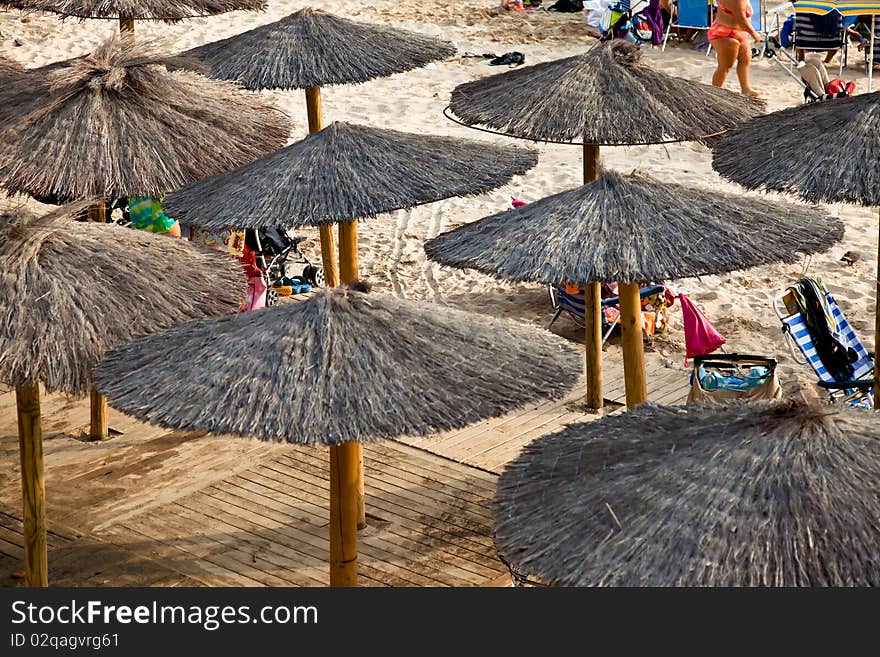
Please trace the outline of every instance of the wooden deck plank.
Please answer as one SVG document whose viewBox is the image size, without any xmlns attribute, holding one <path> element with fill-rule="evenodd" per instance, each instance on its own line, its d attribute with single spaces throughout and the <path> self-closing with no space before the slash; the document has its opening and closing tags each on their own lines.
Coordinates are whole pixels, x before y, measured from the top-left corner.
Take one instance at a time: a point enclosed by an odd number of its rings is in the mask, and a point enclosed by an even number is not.
<svg viewBox="0 0 880 657">
<path fill-rule="evenodd" d="M 445 508 L 427 507 L 408 498 L 403 498 L 394 494 L 395 489 L 384 484 L 378 485 L 372 479 L 368 479 L 366 504 L 368 515 L 382 514 L 377 520 L 381 522 L 395 522 L 411 530 L 429 528 L 431 534 L 467 549 L 466 553 L 472 560 L 479 559 L 491 567 L 497 559 L 493 558 L 484 561 L 487 548 L 492 549 L 491 538 L 482 534 L 471 535 L 471 530 L 451 523 L 449 519 L 455 515 Z M 317 504 L 322 504 L 325 491 L 321 488 L 324 482 L 314 473 L 313 466 L 303 463 L 301 468 L 289 471 L 277 470 L 278 474 L 290 478 L 281 485 L 299 486 L 300 494 L 304 496 L 313 494 Z"/>
<path fill-rule="evenodd" d="M 376 523 L 390 523 L 392 518 L 396 526 L 410 533 L 422 531 L 424 537 L 429 537 L 432 544 L 440 546 L 446 552 L 491 569 L 497 567 L 499 561 L 494 556 L 486 557 L 487 551 L 491 551 L 491 542 L 476 542 L 467 537 L 445 532 L 442 523 L 431 518 L 427 518 L 421 513 L 388 501 L 368 485 L 366 503 L 369 528 Z M 324 504 L 323 492 L 320 487 L 324 484 L 321 480 L 303 472 L 300 479 L 291 478 L 285 481 L 272 480 L 270 484 L 296 487 L 302 500 L 314 500 L 316 504 Z M 249 472 L 247 478 L 256 481 L 262 478 L 260 474 Z M 381 518 L 376 518 L 376 513 L 381 514 Z"/>
<path fill-rule="evenodd" d="M 402 530 L 394 522 L 374 533 L 371 526 L 361 534 L 361 554 L 377 557 L 392 557 L 396 559 L 412 559 L 413 555 L 428 554 L 436 551 L 436 547 L 427 542 L 416 532 Z M 316 523 L 306 523 L 298 527 L 289 527 L 247 509 L 247 519 L 272 529 L 277 528 L 281 533 L 296 534 L 295 540 L 304 540 L 321 548 L 317 557 L 326 560 L 326 555 L 329 548 L 325 518 L 328 514 L 327 508 L 328 500 L 322 500 L 322 505 L 315 504 L 303 505 L 301 510 L 311 512 L 318 522 L 323 522 L 323 526 Z M 460 567 L 462 580 L 481 581 L 487 576 L 486 569 L 473 564 L 456 564 L 456 568 Z M 420 562 L 413 574 L 433 578 L 442 571 L 438 568 L 426 563 Z M 222 504 L 237 506 L 235 496 L 225 495 L 216 486 L 217 498 Z M 424 581 L 424 585 L 443 585 L 442 579 L 433 579 L 432 583 Z M 375 547 L 381 554 L 368 550 L 362 546 Z"/>
<path fill-rule="evenodd" d="M 244 510 L 246 514 L 240 515 L 231 512 L 237 508 L 206 496 L 200 495 L 190 503 L 187 499 L 178 504 L 198 504 L 199 508 L 207 509 L 206 514 L 236 527 L 243 532 L 250 533 L 266 542 L 262 547 L 270 552 L 277 551 L 280 545 L 287 553 L 287 566 L 300 569 L 303 563 L 310 563 L 317 570 L 327 570 L 327 563 L 329 552 L 329 539 L 327 530 L 318 529 L 312 536 L 316 540 L 308 541 L 309 530 L 304 527 L 289 527 L 272 523 L 267 528 L 265 521 Z M 363 539 L 358 549 L 363 557 L 376 557 L 378 563 L 377 570 L 382 572 L 386 581 L 398 580 L 401 585 L 435 586 L 443 583 L 417 571 L 405 568 L 385 569 L 381 561 L 387 556 L 382 550 L 387 546 L 380 545 L 374 550 L 367 550 Z M 299 549 L 304 545 L 310 544 L 319 548 L 310 554 Z M 291 533 L 296 537 L 288 543 L 283 538 Z M 317 584 L 326 584 L 318 578 Z M 260 531 L 260 526 L 269 531 Z"/>
</svg>

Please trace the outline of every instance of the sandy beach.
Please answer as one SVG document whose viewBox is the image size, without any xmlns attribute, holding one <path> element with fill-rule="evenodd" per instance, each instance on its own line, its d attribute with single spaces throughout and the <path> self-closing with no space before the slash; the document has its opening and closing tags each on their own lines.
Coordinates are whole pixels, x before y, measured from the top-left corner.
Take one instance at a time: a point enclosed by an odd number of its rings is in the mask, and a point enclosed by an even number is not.
<svg viewBox="0 0 880 657">
<path fill-rule="evenodd" d="M 271 22 L 308 5 L 354 19 L 389 24 L 453 40 L 459 50 L 457 56 L 416 71 L 362 84 L 324 89 L 324 118 L 417 132 L 510 142 L 506 139 L 461 127 L 442 115 L 452 89 L 458 84 L 501 71 L 485 59 L 461 55 L 521 51 L 528 65 L 579 53 L 595 43 L 582 15 L 529 12 L 525 14 L 505 13 L 486 0 L 420 3 L 409 0 L 354 5 L 333 0 L 305 4 L 272 0 L 267 13 L 236 13 L 175 24 L 138 23 L 138 37 L 161 39 L 170 50 L 183 50 Z M 506 187 L 487 195 L 445 201 L 361 223 L 360 258 L 362 275 L 380 289 L 404 298 L 425 299 L 457 307 L 547 325 L 551 312 L 545 288 L 537 285 L 509 285 L 479 274 L 445 269 L 425 260 L 423 241 L 451 228 L 503 210 L 514 196 L 530 202 L 580 183 L 580 149 L 563 145 L 529 144 L 541 154 L 538 166 Z M 785 389 L 815 379 L 807 368 L 792 362 L 771 305 L 773 296 L 800 277 L 806 264 L 808 273 L 822 278 L 870 350 L 873 345 L 874 268 L 877 240 L 875 211 L 847 206 L 829 206 L 829 211 L 845 220 L 846 232 L 843 242 L 808 263 L 757 268 L 728 275 L 673 281 L 699 306 L 728 341 L 726 350 L 778 356 Z M 30 67 L 86 54 L 117 29 L 115 21 L 61 21 L 53 15 L 0 12 L 0 53 Z M 665 182 L 739 191 L 712 171 L 709 150 L 700 144 L 687 143 L 662 146 L 602 149 L 603 165 L 622 171 L 642 170 Z M 674 41 L 665 51 L 643 46 L 644 57 L 661 71 L 696 81 L 709 82 L 715 59 Z M 752 84 L 767 100 L 769 111 L 801 103 L 801 87 L 769 60 L 753 62 Z M 649 348 L 679 367 L 684 363 L 684 342 L 678 308 L 671 310 L 669 332 L 652 340 Z M 307 129 L 303 92 L 265 92 L 295 123 L 291 141 L 305 137 Z M 863 69 L 852 61 L 842 77 L 856 80 L 860 93 L 868 89 Z M 554 330 L 577 341 L 580 331 L 565 317 L 555 324 Z M 311 237 L 308 254 L 318 260 L 316 231 L 303 230 L 298 232 Z M 847 250 L 862 254 L 852 266 L 839 260 Z M 729 79 L 727 87 L 736 91 L 736 79 Z"/>
</svg>

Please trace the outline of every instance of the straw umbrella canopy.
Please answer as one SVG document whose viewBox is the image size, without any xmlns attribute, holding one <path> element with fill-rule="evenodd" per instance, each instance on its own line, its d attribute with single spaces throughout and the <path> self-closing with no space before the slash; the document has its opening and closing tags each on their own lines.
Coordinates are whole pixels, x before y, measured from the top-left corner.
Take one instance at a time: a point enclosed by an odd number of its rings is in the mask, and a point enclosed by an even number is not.
<svg viewBox="0 0 880 657">
<path fill-rule="evenodd" d="M 638 145 L 697 140 L 726 129 L 763 111 L 764 105 L 761 101 L 719 88 L 666 74 L 645 64 L 637 44 L 616 40 L 597 44 L 584 54 L 523 67 L 460 85 L 452 91 L 450 108 L 454 115 L 470 126 L 482 125 L 507 135 L 531 140 L 599 145 Z"/>
<path fill-rule="evenodd" d="M 633 412 L 573 425 L 535 441 L 504 469 L 493 504 L 496 546 L 501 556 L 517 569 L 555 586 L 880 586 L 880 498 L 875 483 L 880 477 L 880 421 L 869 413 L 845 407 L 791 400 L 680 408 L 644 406 Z"/>
<path fill-rule="evenodd" d="M 811 202 L 850 203 L 876 207 L 880 205 L 880 91 L 837 100 L 832 103 L 812 103 L 779 111 L 755 119 L 713 140 L 713 166 L 721 175 L 750 189 L 761 189 L 791 193 Z M 880 360 L 875 360 L 875 400 L 880 398 Z M 880 345 L 880 304 L 875 314 L 875 344 Z M 880 275 L 878 275 L 877 299 L 880 299 Z"/>
<path fill-rule="evenodd" d="M 326 288 L 308 301 L 280 306 L 242 316 L 190 322 L 110 351 L 96 370 L 96 385 L 115 408 L 161 426 L 205 430 L 300 444 L 331 446 L 331 586 L 356 584 L 356 443 L 409 434 L 421 435 L 464 426 L 480 419 L 502 414 L 532 400 L 559 397 L 573 385 L 579 374 L 575 352 L 562 340 L 541 329 L 505 320 L 344 288 Z M 162 358 L 156 349 L 159 344 L 175 343 L 181 355 L 173 359 Z M 263 354 L 260 367 L 234 356 L 244 351 Z M 307 398 L 283 391 L 309 389 Z"/>
<path fill-rule="evenodd" d="M 451 56 L 457 49 L 449 42 L 407 30 L 349 20 L 320 10 L 304 8 L 279 20 L 224 39 L 191 49 L 182 54 L 204 64 L 210 77 L 235 81 L 251 90 L 274 89 L 303 89 L 363 82 L 423 67 L 427 64 Z"/>
<path fill-rule="evenodd" d="M 90 55 L 20 74 L 2 86 L 0 101 L 8 101 L 0 112 L 0 183 L 10 194 L 27 193 L 42 201 L 58 204 L 84 198 L 97 198 L 99 202 L 89 208 L 89 215 L 104 219 L 103 199 L 156 194 L 250 161 L 286 144 L 290 124 L 282 113 L 230 83 L 213 81 L 190 72 L 169 73 L 163 65 L 167 60 L 154 45 L 123 36 L 111 38 Z M 98 439 L 107 435 L 107 426 L 93 425 L 91 434 Z M 106 415 L 106 407 L 93 413 L 95 420 Z"/>
<path fill-rule="evenodd" d="M 14 77 L 15 85 L 2 116 L 12 117 L 0 124 L 0 182 L 9 194 L 27 193 L 39 198 L 52 198 L 68 201 L 90 197 L 124 197 L 136 194 L 158 195 L 198 179 L 248 163 L 286 144 L 290 125 L 283 113 L 229 83 L 214 81 L 190 72 L 168 72 L 163 65 L 168 59 L 152 44 L 114 36 L 89 55 L 57 65 L 50 71 L 33 70 Z"/>
<path fill-rule="evenodd" d="M 431 62 L 451 56 L 456 48 L 449 42 L 406 30 L 348 20 L 319 10 L 305 8 L 267 25 L 186 51 L 184 55 L 201 64 L 211 77 L 235 81 L 252 90 L 271 89 L 305 89 L 310 134 L 324 128 L 320 88 L 329 85 L 359 83 L 422 67 Z M 343 283 L 357 278 L 356 222 L 346 222 L 340 226 L 340 260 L 345 261 Z M 332 227 L 323 223 L 319 228 L 323 261 L 327 283 L 332 286 L 339 283 L 339 264 L 335 257 Z"/>
<path fill-rule="evenodd" d="M 722 273 L 777 262 L 794 262 L 799 255 L 824 251 L 843 236 L 843 223 L 817 208 L 664 183 L 637 172 L 627 176 L 608 170 L 596 181 L 542 199 L 515 210 L 505 211 L 465 225 L 427 241 L 424 248 L 430 260 L 454 267 L 472 269 L 514 282 L 555 283 L 562 280 L 632 284 L 638 289 L 639 283 Z M 645 400 L 636 384 L 644 382 L 644 361 L 627 358 L 634 346 L 624 341 L 624 361 L 637 363 L 625 370 L 627 403 L 631 407 Z M 621 307 L 621 323 L 640 323 L 638 309 Z"/>
<path fill-rule="evenodd" d="M 536 152 L 523 148 L 498 146 L 487 142 L 449 137 L 420 135 L 339 122 L 335 122 L 323 130 L 247 165 L 208 178 L 171 193 L 165 199 L 165 205 L 174 215 L 210 229 L 231 225 L 252 228 L 270 225 L 283 227 L 316 226 L 356 220 L 457 196 L 481 194 L 505 184 L 515 175 L 524 173 L 537 163 Z"/>
<path fill-rule="evenodd" d="M 18 207 L 0 214 L 0 315 L 5 319 L 0 327 L 0 382 L 16 388 L 24 499 L 26 581 L 30 586 L 47 585 L 46 532 L 40 420 L 39 383 L 48 389 L 76 395 L 87 394 L 92 384 L 92 368 L 109 347 L 186 319 L 210 316 L 235 311 L 245 294 L 240 265 L 232 259 L 209 249 L 199 249 L 189 243 L 114 225 L 72 222 L 69 217 L 89 204 L 87 200 L 39 218 Z M 167 358 L 168 343 L 161 349 Z"/>
<path fill-rule="evenodd" d="M 0 56 L 0 80 L 13 76 L 23 71 L 23 67 L 14 60 L 6 57 Z"/>
<path fill-rule="evenodd" d="M 266 0 L 22 0 L 1 0 L 0 6 L 26 11 L 40 11 L 58 14 L 63 17 L 73 17 L 81 19 L 119 19 L 120 30 L 134 31 L 134 20 L 155 20 L 167 22 L 175 22 L 191 18 L 211 16 L 238 10 L 263 11 L 267 5 Z"/>
<path fill-rule="evenodd" d="M 595 180 L 599 175 L 599 146 L 604 145 L 643 145 L 700 139 L 728 128 L 763 111 L 762 101 L 696 82 L 667 75 L 644 64 L 638 46 L 625 41 L 615 40 L 597 44 L 584 54 L 513 70 L 460 85 L 452 91 L 450 110 L 464 124 L 472 127 L 481 126 L 508 136 L 532 140 L 583 145 L 583 182 Z M 585 284 L 585 332 L 587 379 L 587 406 L 598 409 L 603 405 L 601 359 L 601 293 L 599 284 Z M 625 283 L 621 289 L 622 304 L 629 306 L 638 303 L 638 288 Z M 623 326 L 625 340 L 640 344 L 640 325 L 628 328 Z"/>
</svg>

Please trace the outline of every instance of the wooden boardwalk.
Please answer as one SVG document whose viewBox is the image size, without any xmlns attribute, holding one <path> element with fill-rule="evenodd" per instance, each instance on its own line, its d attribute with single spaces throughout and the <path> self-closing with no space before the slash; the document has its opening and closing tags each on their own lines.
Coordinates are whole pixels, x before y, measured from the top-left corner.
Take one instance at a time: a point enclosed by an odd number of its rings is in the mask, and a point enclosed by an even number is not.
<svg viewBox="0 0 880 657">
<path fill-rule="evenodd" d="M 88 420 L 88 402 L 51 395 L 42 399 L 48 510 L 50 583 L 75 586 L 326 585 L 328 581 L 328 450 L 168 431 L 136 422 L 111 410 L 110 425 L 123 433 L 98 444 L 76 439 Z M 497 585 L 509 580 L 493 549 L 490 505 L 499 471 L 527 443 L 570 422 L 596 419 L 578 407 L 579 390 L 566 400 L 536 405 L 462 430 L 421 439 L 408 438 L 365 446 L 367 527 L 361 534 L 359 576 L 362 585 L 441 586 Z M 0 585 L 21 585 L 14 573 L 21 568 L 21 503 L 14 392 L 0 388 Z M 649 397 L 666 403 L 682 402 L 687 395 L 687 373 L 664 365 L 648 353 Z M 606 356 L 606 396 L 620 405 L 623 393 L 619 364 L 613 352 Z"/>
<path fill-rule="evenodd" d="M 582 381 L 572 393 L 562 400 L 531 405 L 499 418 L 482 421 L 463 429 L 444 432 L 436 436 L 400 438 L 399 441 L 458 462 L 500 474 L 505 464 L 519 454 L 523 447 L 541 436 L 560 430 L 568 424 L 595 420 L 602 415 L 587 411 L 583 406 L 584 385 Z M 657 403 L 674 405 L 685 403 L 688 393 L 689 372 L 680 367 L 670 367 L 654 354 L 646 354 L 648 399 Z M 605 383 L 604 396 L 608 405 L 603 414 L 625 410 L 625 394 L 621 359 L 618 352 L 610 350 L 604 354 Z"/>
</svg>

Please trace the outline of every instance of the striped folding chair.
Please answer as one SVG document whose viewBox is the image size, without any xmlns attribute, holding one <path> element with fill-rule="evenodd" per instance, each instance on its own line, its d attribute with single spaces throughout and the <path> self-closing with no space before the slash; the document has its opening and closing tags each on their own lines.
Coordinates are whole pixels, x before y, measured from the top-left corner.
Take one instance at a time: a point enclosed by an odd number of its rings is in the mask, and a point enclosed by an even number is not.
<svg viewBox="0 0 880 657">
<path fill-rule="evenodd" d="M 582 327 L 584 326 L 585 304 L 584 295 L 580 290 L 576 293 L 567 292 L 564 284 L 558 285 L 548 285 L 548 291 L 554 312 L 548 328 L 550 328 L 563 312 L 567 313 L 575 323 Z"/>
<path fill-rule="evenodd" d="M 818 385 L 829 392 L 830 401 L 866 408 L 873 408 L 873 354 L 867 351 L 831 294 L 823 288 L 836 330 L 848 347 L 854 350 L 857 358 L 853 365 L 853 375 L 851 380 L 840 380 L 830 373 L 816 351 L 806 323 L 794 300 L 792 288 L 788 288 L 773 299 L 774 309 L 781 322 L 795 361 L 811 367 L 818 378 Z"/>
<path fill-rule="evenodd" d="M 575 294 L 566 290 L 566 284 L 559 285 L 549 285 L 548 290 L 554 313 L 547 328 L 549 329 L 562 313 L 566 312 L 578 326 L 584 327 L 585 304 L 584 295 L 580 288 Z M 607 321 L 604 311 L 602 317 L 602 345 L 607 341 L 614 329 L 619 323 L 619 315 L 612 321 Z M 650 285 L 640 288 L 640 300 L 664 292 L 666 288 L 662 285 Z M 602 299 L 601 304 L 603 310 L 610 308 L 617 308 L 619 304 L 619 297 L 615 296 Z"/>
</svg>

